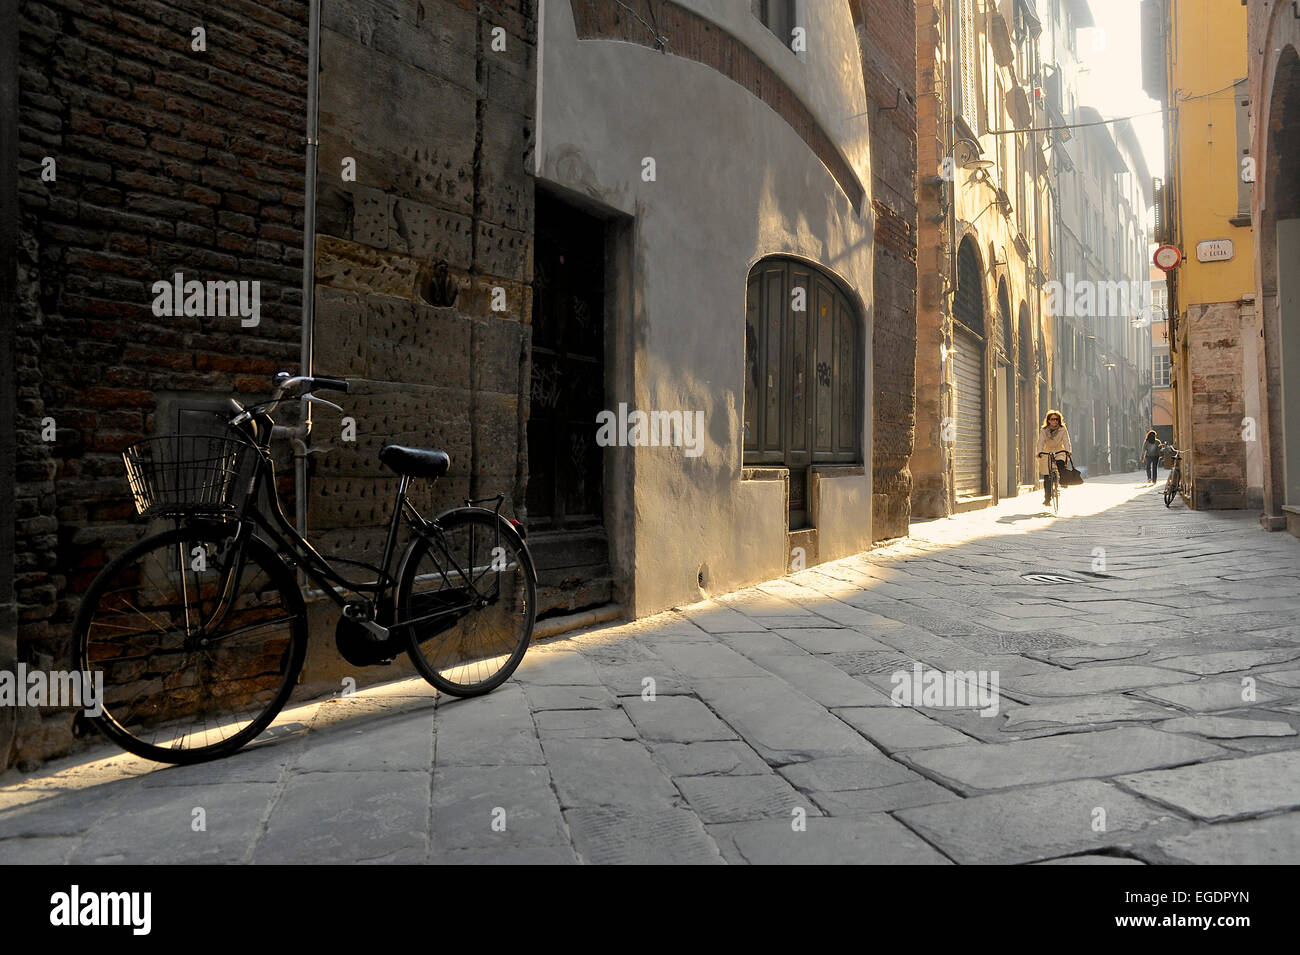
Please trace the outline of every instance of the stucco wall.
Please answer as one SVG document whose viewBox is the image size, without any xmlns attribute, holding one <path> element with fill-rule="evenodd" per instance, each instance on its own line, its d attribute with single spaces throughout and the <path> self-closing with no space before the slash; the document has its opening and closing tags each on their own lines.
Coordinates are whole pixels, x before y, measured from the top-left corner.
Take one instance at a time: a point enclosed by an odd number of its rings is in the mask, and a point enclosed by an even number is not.
<svg viewBox="0 0 1300 955">
<path fill-rule="evenodd" d="M 632 380 L 606 375 L 610 408 L 622 400 L 639 409 L 704 411 L 706 438 L 702 455 L 691 459 L 675 448 L 610 448 L 606 454 L 633 456 L 635 555 L 632 610 L 637 616 L 701 598 L 698 575 L 707 566 L 707 592 L 720 592 L 777 575 L 784 569 L 783 536 L 776 521 L 784 521 L 784 501 L 775 500 L 779 482 L 741 483 L 746 279 L 755 261 L 772 253 L 803 256 L 838 276 L 856 296 L 864 321 L 864 447 L 870 455 L 872 217 L 869 209 L 855 209 L 828 169 L 788 123 L 750 91 L 706 65 L 629 42 L 578 38 L 568 0 L 548 0 L 543 4 L 538 176 L 637 220 L 630 231 L 632 274 L 609 277 L 632 285 L 628 342 Z M 869 182 L 869 138 L 861 66 L 848 5 L 816 3 L 807 11 L 808 55 L 802 59 L 780 44 L 742 4 L 717 1 L 681 4 L 723 28 L 764 59 L 808 108 L 864 186 Z M 854 479 L 861 513 L 823 512 L 838 546 L 866 549 L 871 543 L 870 472 Z M 643 157 L 655 158 L 656 181 L 642 181 Z"/>
</svg>

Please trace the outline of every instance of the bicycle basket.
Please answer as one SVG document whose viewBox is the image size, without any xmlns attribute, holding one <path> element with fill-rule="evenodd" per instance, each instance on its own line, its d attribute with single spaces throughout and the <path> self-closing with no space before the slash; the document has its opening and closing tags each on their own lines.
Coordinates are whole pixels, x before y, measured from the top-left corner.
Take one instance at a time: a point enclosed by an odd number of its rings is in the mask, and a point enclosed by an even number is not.
<svg viewBox="0 0 1300 955">
<path fill-rule="evenodd" d="M 248 489 L 246 466 L 252 446 L 239 435 L 176 434 L 142 440 L 127 447 L 122 453 L 128 481 L 139 516 L 167 515 L 176 513 L 229 515 L 236 511 Z"/>
</svg>

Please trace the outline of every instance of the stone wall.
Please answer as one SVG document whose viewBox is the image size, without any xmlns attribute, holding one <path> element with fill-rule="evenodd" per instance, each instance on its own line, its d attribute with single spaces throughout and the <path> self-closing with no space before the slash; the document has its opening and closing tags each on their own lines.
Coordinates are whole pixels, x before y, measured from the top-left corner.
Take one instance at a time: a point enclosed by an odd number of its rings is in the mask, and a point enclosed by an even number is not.
<svg viewBox="0 0 1300 955">
<path fill-rule="evenodd" d="M 476 497 L 505 493 L 508 511 L 521 512 L 524 501 L 526 393 L 533 222 L 532 148 L 536 58 L 535 4 L 514 2 L 461 3 L 337 1 L 325 7 L 322 36 L 317 274 L 316 370 L 367 381 L 339 402 L 356 422 L 356 442 L 342 441 L 338 412 L 318 411 L 314 445 L 332 450 L 313 462 L 309 522 L 325 550 L 377 559 L 390 509 L 393 475 L 377 462 L 378 449 L 387 442 L 442 448 L 452 457 L 451 471 L 434 487 L 416 481 L 416 506 L 433 511 Z"/>
<path fill-rule="evenodd" d="M 305 0 L 141 0 L 112 4 L 66 0 L 33 0 L 20 5 L 19 252 L 16 318 L 17 412 L 15 585 L 19 622 L 19 660 L 41 668 L 69 666 L 69 631 L 80 594 L 106 560 L 142 533 L 126 494 L 119 449 L 155 431 L 160 402 L 167 393 L 197 395 L 263 394 L 275 370 L 296 368 L 299 351 L 307 5 Z M 178 272 L 190 279 L 260 281 L 260 322 L 249 328 L 236 317 L 156 317 L 151 283 Z M 73 714 L 20 709 L 16 746 L 0 758 L 37 759 L 68 749 Z M 42 430 L 53 426 L 54 441 L 42 440 Z"/>
<path fill-rule="evenodd" d="M 1188 306 L 1183 333 L 1183 348 L 1186 352 L 1190 380 L 1191 448 L 1194 506 L 1199 509 L 1238 509 L 1247 507 L 1247 445 L 1242 438 L 1243 419 L 1245 415 L 1244 358 L 1241 338 L 1242 324 L 1239 308 L 1234 302 Z"/>
<path fill-rule="evenodd" d="M 855 0 L 853 7 L 863 62 L 864 79 L 871 113 L 872 207 L 875 214 L 873 360 L 873 539 L 878 540 L 907 536 L 911 511 L 912 476 L 908 466 L 913 449 L 916 418 L 915 369 L 917 326 L 917 137 L 915 0 Z"/>
<path fill-rule="evenodd" d="M 917 65 L 917 132 L 919 217 L 918 222 L 918 287 L 916 329 L 914 449 L 909 467 L 913 480 L 911 511 L 917 517 L 941 517 L 951 513 L 951 442 L 943 442 L 942 420 L 950 414 L 950 398 L 939 350 L 945 345 L 948 325 L 946 285 L 950 267 L 946 249 L 950 241 L 944 203 L 947 191 L 937 178 L 944 155 L 943 132 L 950 121 L 946 92 L 949 81 L 936 0 L 917 0 L 915 34 Z"/>
</svg>

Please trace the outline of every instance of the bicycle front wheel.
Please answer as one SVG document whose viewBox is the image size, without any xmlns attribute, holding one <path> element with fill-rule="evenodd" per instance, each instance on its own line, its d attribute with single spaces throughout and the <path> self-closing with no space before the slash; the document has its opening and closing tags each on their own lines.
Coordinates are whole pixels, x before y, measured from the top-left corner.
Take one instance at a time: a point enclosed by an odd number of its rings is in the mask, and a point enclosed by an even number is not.
<svg viewBox="0 0 1300 955">
<path fill-rule="evenodd" d="M 73 624 L 77 668 L 102 681 L 102 713 L 91 718 L 109 738 L 133 754 L 159 762 L 190 763 L 228 755 L 258 736 L 287 702 L 304 660 L 307 639 L 306 608 L 292 572 L 266 542 L 250 537 L 235 545 L 229 524 L 181 528 L 145 538 L 108 564 L 87 590 Z"/>
<path fill-rule="evenodd" d="M 424 678 L 439 690 L 457 696 L 476 696 L 492 691 L 511 675 L 522 659 L 530 642 L 536 618 L 536 576 L 528 549 L 512 526 L 502 517 L 486 509 L 466 507 L 441 516 L 437 526 L 413 541 L 403 561 L 397 592 L 398 617 L 394 624 L 405 629 L 410 659 Z"/>
</svg>

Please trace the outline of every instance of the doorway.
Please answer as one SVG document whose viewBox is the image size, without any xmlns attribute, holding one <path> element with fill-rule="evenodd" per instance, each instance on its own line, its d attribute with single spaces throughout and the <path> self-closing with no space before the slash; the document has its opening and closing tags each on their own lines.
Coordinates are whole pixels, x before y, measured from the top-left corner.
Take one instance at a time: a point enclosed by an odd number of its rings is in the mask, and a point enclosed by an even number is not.
<svg viewBox="0 0 1300 955">
<path fill-rule="evenodd" d="M 536 193 L 530 401 L 527 435 L 529 476 L 526 495 L 530 546 L 539 572 L 539 616 L 578 610 L 609 602 L 612 594 L 607 540 L 604 524 L 604 450 L 596 444 L 597 414 L 608 407 L 605 385 L 606 222 L 541 189 Z"/>
</svg>

